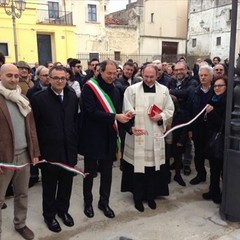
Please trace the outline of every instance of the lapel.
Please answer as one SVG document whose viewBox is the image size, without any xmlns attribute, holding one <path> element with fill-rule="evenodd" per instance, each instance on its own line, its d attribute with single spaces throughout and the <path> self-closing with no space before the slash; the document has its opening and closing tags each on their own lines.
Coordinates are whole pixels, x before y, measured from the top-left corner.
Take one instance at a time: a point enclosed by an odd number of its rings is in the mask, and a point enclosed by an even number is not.
<svg viewBox="0 0 240 240">
<path fill-rule="evenodd" d="M 2 110 L 3 114 L 5 117 L 8 123 L 10 129 L 12 133 L 13 136 L 13 127 L 10 115 L 6 102 L 5 98 L 0 94 L 0 109 Z"/>
</svg>

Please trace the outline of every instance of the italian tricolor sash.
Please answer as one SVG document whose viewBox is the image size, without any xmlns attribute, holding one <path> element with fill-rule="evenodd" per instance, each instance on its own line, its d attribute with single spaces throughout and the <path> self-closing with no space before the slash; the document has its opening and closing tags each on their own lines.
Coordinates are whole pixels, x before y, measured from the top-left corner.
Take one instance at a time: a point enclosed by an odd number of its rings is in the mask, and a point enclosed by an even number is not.
<svg viewBox="0 0 240 240">
<path fill-rule="evenodd" d="M 115 113 L 116 115 L 116 110 L 111 99 L 107 93 L 100 87 L 98 82 L 94 79 L 90 79 L 86 84 L 91 88 L 100 102 L 106 113 Z M 120 148 L 121 150 L 121 141 L 119 136 L 118 127 L 117 121 L 115 119 L 113 126 L 113 127 L 117 134 L 117 159 L 120 159 L 121 157 Z"/>
<path fill-rule="evenodd" d="M 105 111 L 105 112 L 110 113 L 115 113 L 116 115 L 116 110 L 111 99 L 105 91 L 100 87 L 98 82 L 94 79 L 90 79 L 86 84 L 88 84 L 91 88 L 100 102 Z M 115 119 L 113 126 L 118 135 L 118 127 L 117 122 Z"/>
</svg>

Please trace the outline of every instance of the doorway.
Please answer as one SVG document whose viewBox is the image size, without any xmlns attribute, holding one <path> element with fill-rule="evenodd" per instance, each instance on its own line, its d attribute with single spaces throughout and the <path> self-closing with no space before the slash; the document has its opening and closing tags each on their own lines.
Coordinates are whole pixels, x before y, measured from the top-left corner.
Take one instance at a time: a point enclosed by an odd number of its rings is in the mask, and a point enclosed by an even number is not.
<svg viewBox="0 0 240 240">
<path fill-rule="evenodd" d="M 40 65 L 45 65 L 49 62 L 52 62 L 52 48 L 51 39 L 51 35 L 43 34 L 37 34 L 37 38 L 38 56 L 38 60 Z"/>
</svg>

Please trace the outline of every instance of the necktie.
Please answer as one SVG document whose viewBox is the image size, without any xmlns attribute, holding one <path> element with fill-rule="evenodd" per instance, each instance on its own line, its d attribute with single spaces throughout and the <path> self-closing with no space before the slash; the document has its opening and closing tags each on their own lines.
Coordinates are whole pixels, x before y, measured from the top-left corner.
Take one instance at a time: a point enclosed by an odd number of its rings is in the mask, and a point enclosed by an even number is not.
<svg viewBox="0 0 240 240">
<path fill-rule="evenodd" d="M 63 101 L 62 95 L 57 95 L 59 99 L 60 103 L 64 102 Z"/>
</svg>

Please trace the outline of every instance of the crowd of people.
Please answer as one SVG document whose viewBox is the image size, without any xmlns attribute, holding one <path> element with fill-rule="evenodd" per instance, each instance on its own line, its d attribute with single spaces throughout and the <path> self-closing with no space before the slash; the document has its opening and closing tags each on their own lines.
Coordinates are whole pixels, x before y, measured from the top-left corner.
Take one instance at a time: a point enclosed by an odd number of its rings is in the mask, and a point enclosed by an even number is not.
<svg viewBox="0 0 240 240">
<path fill-rule="evenodd" d="M 98 207 L 107 218 L 114 218 L 115 214 L 109 203 L 110 202 L 113 162 L 120 158 L 120 168 L 122 172 L 121 192 L 132 192 L 134 206 L 139 212 L 143 212 L 145 201 L 150 209 L 157 209 L 155 198 L 169 195 L 168 185 L 171 181 L 171 170 L 176 171 L 173 180 L 185 188 L 186 184 L 181 174 L 191 175 L 191 162 L 193 158 L 197 176 L 191 179 L 190 184 L 196 185 L 206 181 L 205 160 L 209 159 L 210 173 L 209 191 L 202 194 L 203 199 L 210 200 L 217 204 L 221 204 L 221 181 L 223 166 L 223 154 L 208 154 L 206 148 L 216 132 L 224 133 L 226 105 L 227 77 L 227 63 L 222 64 L 220 58 L 197 60 L 193 69 L 189 69 L 186 59 L 182 57 L 172 64 L 158 60 L 145 63 L 141 67 L 130 59 L 122 66 L 111 60 L 105 60 L 101 62 L 97 59 L 90 59 L 87 71 L 83 71 L 80 59 L 69 58 L 66 65 L 58 62 L 32 67 L 24 61 L 20 61 L 15 64 L 5 63 L 5 57 L 0 53 L 0 131 L 1 135 L 0 154 L 0 190 L 0 209 L 8 207 L 4 202 L 6 195 L 14 194 L 14 223 L 16 231 L 25 239 L 34 239 L 34 234 L 26 225 L 28 198 L 28 188 L 33 186 L 42 179 L 42 210 L 44 221 L 51 232 L 61 232 L 61 226 L 56 218 L 57 214 L 67 227 L 74 227 L 74 220 L 69 212 L 74 174 L 51 163 L 55 162 L 73 167 L 77 165 L 78 153 L 84 156 L 84 171 L 88 174 L 83 181 L 84 214 L 89 218 L 95 217 L 92 203 L 95 198 L 92 193 L 94 179 L 100 172 L 100 183 Z M 161 137 L 168 130 L 192 119 L 206 106 L 206 109 L 192 124 L 179 128 L 165 138 Z M 14 170 L 14 165 L 25 165 L 19 170 Z M 2 216 L 0 213 L 0 239 L 1 233 Z M 11 164 L 11 169 L 3 164 Z M 39 164 L 40 159 L 47 161 Z"/>
</svg>

